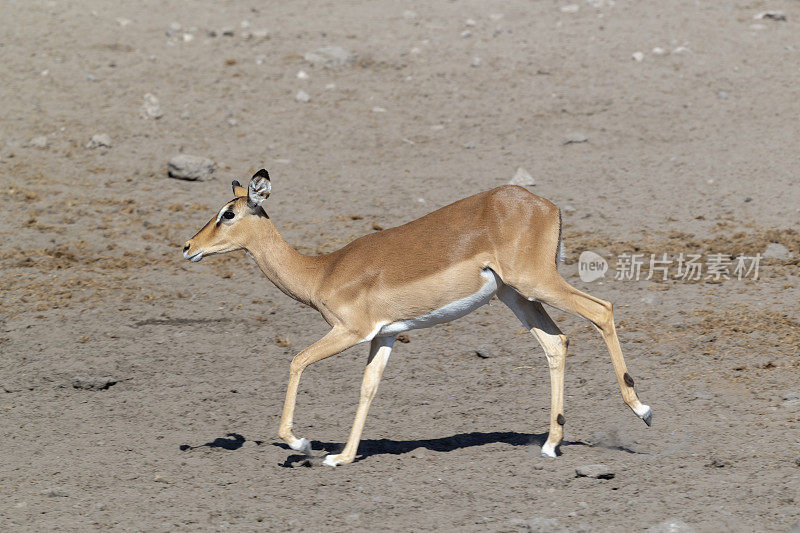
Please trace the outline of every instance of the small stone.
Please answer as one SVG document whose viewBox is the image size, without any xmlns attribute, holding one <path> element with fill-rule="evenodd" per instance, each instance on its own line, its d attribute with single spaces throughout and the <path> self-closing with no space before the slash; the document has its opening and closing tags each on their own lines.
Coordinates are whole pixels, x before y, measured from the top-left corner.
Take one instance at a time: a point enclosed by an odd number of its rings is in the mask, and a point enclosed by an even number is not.
<svg viewBox="0 0 800 533">
<path fill-rule="evenodd" d="M 350 513 L 344 516 L 344 521 L 349 524 L 355 524 L 359 521 L 361 517 L 360 513 Z"/>
<path fill-rule="evenodd" d="M 465 21 L 465 25 L 468 27 L 473 27 L 477 25 L 477 22 L 473 19 L 468 19 Z"/>
<path fill-rule="evenodd" d="M 257 56 L 255 60 L 256 64 L 260 65 L 264 63 L 266 61 L 266 57 L 268 57 L 264 54 L 261 54 Z"/>
<path fill-rule="evenodd" d="M 579 5 L 575 4 L 569 4 L 560 7 L 560 11 L 563 13 L 577 13 L 580 9 Z"/>
<path fill-rule="evenodd" d="M 160 107 L 158 98 L 151 93 L 146 93 L 143 98 L 143 103 L 140 109 L 140 117 L 147 119 L 160 119 L 163 115 Z"/>
<path fill-rule="evenodd" d="M 191 116 L 190 112 L 185 110 L 185 111 L 182 112 L 180 116 L 181 119 L 186 120 L 191 118 Z"/>
<path fill-rule="evenodd" d="M 663 521 L 656 525 L 644 530 L 648 533 L 694 533 L 695 529 L 679 519 L 672 518 Z"/>
<path fill-rule="evenodd" d="M 498 353 L 495 347 L 488 345 L 483 345 L 473 351 L 475 355 L 482 359 L 486 359 L 490 358 L 497 357 Z"/>
<path fill-rule="evenodd" d="M 97 77 L 90 73 L 86 76 L 87 81 L 94 82 L 98 81 Z"/>
<path fill-rule="evenodd" d="M 302 90 L 300 90 L 296 93 L 295 97 L 295 101 L 303 103 L 305 103 L 309 102 L 311 98 L 309 94 Z"/>
<path fill-rule="evenodd" d="M 242 445 L 243 447 L 248 448 L 255 448 L 258 446 L 256 442 L 251 440 L 246 440 Z"/>
<path fill-rule="evenodd" d="M 795 465 L 799 467 L 800 467 L 800 455 L 798 455 L 795 459 Z"/>
<path fill-rule="evenodd" d="M 57 487 L 51 487 L 53 488 L 44 489 L 39 492 L 39 494 L 44 496 L 51 497 L 69 497 L 68 493 L 62 489 Z"/>
<path fill-rule="evenodd" d="M 92 136 L 92 137 L 85 147 L 93 149 L 100 147 L 112 147 L 110 136 L 107 134 L 96 134 Z"/>
<path fill-rule="evenodd" d="M 758 20 L 762 20 L 767 19 L 775 21 L 786 21 L 787 17 L 783 11 L 776 10 L 772 11 L 767 11 L 759 13 L 752 18 Z"/>
<path fill-rule="evenodd" d="M 476 147 L 476 143 L 474 141 L 470 141 L 462 145 L 464 149 L 473 149 Z"/>
<path fill-rule="evenodd" d="M 336 84 L 334 83 L 327 83 L 325 87 L 326 90 L 332 90 L 336 89 Z"/>
<path fill-rule="evenodd" d="M 167 484 L 172 484 L 169 480 L 164 477 L 160 475 L 156 475 L 153 479 L 154 483 L 155 482 Z"/>
<path fill-rule="evenodd" d="M 72 384 L 73 388 L 85 390 L 105 390 L 117 383 L 117 380 L 111 377 L 105 376 L 104 377 L 98 376 L 78 376 L 73 379 Z"/>
<path fill-rule="evenodd" d="M 679 46 L 674 49 L 673 49 L 671 53 L 676 55 L 686 53 L 691 51 L 688 47 L 681 45 L 683 46 Z"/>
<path fill-rule="evenodd" d="M 611 479 L 615 477 L 615 473 L 608 466 L 601 464 L 593 464 L 581 466 L 576 468 L 576 477 L 587 477 L 597 479 Z"/>
<path fill-rule="evenodd" d="M 728 97 L 728 95 L 726 91 L 718 91 L 717 93 L 717 97 L 721 99 L 727 99 Z"/>
<path fill-rule="evenodd" d="M 652 50 L 652 54 L 659 56 L 665 55 L 667 53 L 666 50 L 660 47 L 654 47 Z"/>
<path fill-rule="evenodd" d="M 309 78 L 309 76 L 305 71 L 301 70 L 297 72 L 296 77 L 299 79 L 304 80 Z"/>
<path fill-rule="evenodd" d="M 376 106 L 372 108 L 372 112 L 375 113 L 385 113 L 387 110 L 385 108 L 378 106 Z"/>
<path fill-rule="evenodd" d="M 125 27 L 131 24 L 133 22 L 129 19 L 120 17 L 116 19 L 117 23 L 122 27 Z"/>
<path fill-rule="evenodd" d="M 108 508 L 107 507 L 106 503 L 102 502 L 98 502 L 94 504 L 94 508 L 99 511 L 104 511 Z"/>
<path fill-rule="evenodd" d="M 338 46 L 327 46 L 305 54 L 303 59 L 312 64 L 320 64 L 326 67 L 333 68 L 341 67 L 355 63 L 355 55 L 342 47 Z"/>
<path fill-rule="evenodd" d="M 48 140 L 46 136 L 36 136 L 31 139 L 28 144 L 31 147 L 42 149 L 47 148 L 48 144 Z"/>
<path fill-rule="evenodd" d="M 584 143 L 588 141 L 588 139 L 586 135 L 582 133 L 578 132 L 569 133 L 565 136 L 562 144 L 565 145 L 579 143 Z"/>
<path fill-rule="evenodd" d="M 644 58 L 644 54 L 642 52 L 638 51 L 632 54 L 632 58 L 637 62 L 642 62 Z"/>
<path fill-rule="evenodd" d="M 763 253 L 762 252 L 762 257 L 766 259 L 771 259 L 786 260 L 791 258 L 793 254 L 784 246 L 778 243 L 769 243 L 767 247 Z"/>
<path fill-rule="evenodd" d="M 472 32 L 469 30 L 465 30 L 460 33 L 461 38 L 469 38 L 472 36 Z"/>
<path fill-rule="evenodd" d="M 230 27 L 226 27 L 222 28 L 221 33 L 224 36 L 229 37 L 233 37 L 235 33 L 235 32 L 234 28 Z"/>
<path fill-rule="evenodd" d="M 265 29 L 259 29 L 253 31 L 253 37 L 257 39 L 264 39 L 269 36 L 269 30 Z"/>
<path fill-rule="evenodd" d="M 481 58 L 476 56 L 477 57 L 473 57 L 470 63 L 470 66 L 476 68 L 481 66 L 482 62 Z"/>
<path fill-rule="evenodd" d="M 193 35 L 189 33 L 184 33 L 182 36 L 183 43 L 184 42 L 190 42 L 194 39 L 194 35 Z"/>
<path fill-rule="evenodd" d="M 518 167 L 518 168 L 509 183 L 510 185 L 529 186 L 535 186 L 536 184 L 534 178 L 522 167 Z"/>
<path fill-rule="evenodd" d="M 181 154 L 172 158 L 168 163 L 168 177 L 191 181 L 202 181 L 209 178 L 216 170 L 216 166 L 212 160 L 203 157 Z"/>
<path fill-rule="evenodd" d="M 234 126 L 238 124 L 238 121 L 234 118 L 229 118 L 228 120 L 227 118 L 227 122 L 230 126 Z"/>
<path fill-rule="evenodd" d="M 746 197 L 744 200 L 745 203 L 749 203 L 753 201 L 753 198 L 751 197 Z"/>
</svg>

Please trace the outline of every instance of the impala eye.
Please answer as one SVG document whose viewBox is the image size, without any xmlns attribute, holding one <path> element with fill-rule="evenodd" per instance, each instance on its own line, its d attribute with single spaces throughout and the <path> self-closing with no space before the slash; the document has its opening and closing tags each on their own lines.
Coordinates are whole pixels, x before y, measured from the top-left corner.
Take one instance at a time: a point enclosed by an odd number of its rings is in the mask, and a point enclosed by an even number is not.
<svg viewBox="0 0 800 533">
<path fill-rule="evenodd" d="M 231 211 L 227 211 L 223 213 L 222 217 L 229 220 L 234 218 L 235 217 L 235 213 Z"/>
</svg>

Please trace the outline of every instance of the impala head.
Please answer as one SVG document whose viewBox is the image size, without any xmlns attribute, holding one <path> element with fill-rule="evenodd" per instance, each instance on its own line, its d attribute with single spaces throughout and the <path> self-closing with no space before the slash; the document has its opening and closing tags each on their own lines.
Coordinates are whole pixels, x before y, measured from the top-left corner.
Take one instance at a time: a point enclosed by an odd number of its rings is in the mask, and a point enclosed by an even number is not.
<svg viewBox="0 0 800 533">
<path fill-rule="evenodd" d="M 232 186 L 235 199 L 225 204 L 219 211 L 196 235 L 186 242 L 183 251 L 184 258 L 194 262 L 199 261 L 205 256 L 224 253 L 246 248 L 248 237 L 252 235 L 259 218 L 267 216 L 260 204 L 269 197 L 271 185 L 268 173 L 265 169 L 260 169 L 251 179 L 248 188 L 242 187 L 238 181 L 233 181 Z"/>
</svg>

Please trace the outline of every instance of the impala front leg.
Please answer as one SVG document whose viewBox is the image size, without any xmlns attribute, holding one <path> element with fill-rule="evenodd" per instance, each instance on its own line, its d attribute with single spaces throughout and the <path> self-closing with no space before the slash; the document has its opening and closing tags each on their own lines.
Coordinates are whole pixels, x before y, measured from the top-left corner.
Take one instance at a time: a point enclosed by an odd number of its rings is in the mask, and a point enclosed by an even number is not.
<svg viewBox="0 0 800 533">
<path fill-rule="evenodd" d="M 369 358 L 364 374 L 360 396 L 360 400 L 352 429 L 344 450 L 339 454 L 326 456 L 324 464 L 330 466 L 336 466 L 353 462 L 359 445 L 366 417 L 371 403 L 377 391 L 383 372 L 388 360 L 395 338 L 396 337 L 376 337 L 371 342 Z"/>
<path fill-rule="evenodd" d="M 294 450 L 300 451 L 311 456 L 311 445 L 307 439 L 294 437 L 292 430 L 294 411 L 299 383 L 302 372 L 309 365 L 315 362 L 337 354 L 358 343 L 360 339 L 348 331 L 334 328 L 322 338 L 296 355 L 290 366 L 290 376 L 278 435 Z"/>
</svg>

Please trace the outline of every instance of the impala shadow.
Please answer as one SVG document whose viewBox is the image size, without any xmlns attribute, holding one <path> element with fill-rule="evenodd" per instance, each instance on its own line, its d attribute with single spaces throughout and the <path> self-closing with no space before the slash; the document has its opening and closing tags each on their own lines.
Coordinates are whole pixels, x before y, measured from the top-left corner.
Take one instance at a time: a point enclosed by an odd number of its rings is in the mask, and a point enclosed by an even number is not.
<svg viewBox="0 0 800 533">
<path fill-rule="evenodd" d="M 532 446 L 541 447 L 547 439 L 547 433 L 489 432 L 472 432 L 458 434 L 443 438 L 399 441 L 387 439 L 369 439 L 361 440 L 355 462 L 377 455 L 399 455 L 408 453 L 420 448 L 445 453 L 460 449 L 497 443 L 501 443 L 516 446 Z M 326 454 L 332 454 L 339 453 L 344 447 L 344 443 L 312 441 L 312 449 L 316 452 L 320 450 Z M 307 456 L 300 454 L 293 454 L 288 457 L 282 465 L 284 467 L 305 466 L 309 465 Z M 587 446 L 584 442 L 563 441 L 561 446 L 578 445 Z M 291 450 L 285 443 L 273 443 L 273 445 L 287 450 Z"/>
</svg>

